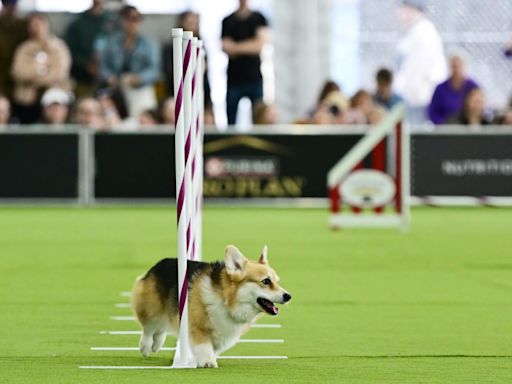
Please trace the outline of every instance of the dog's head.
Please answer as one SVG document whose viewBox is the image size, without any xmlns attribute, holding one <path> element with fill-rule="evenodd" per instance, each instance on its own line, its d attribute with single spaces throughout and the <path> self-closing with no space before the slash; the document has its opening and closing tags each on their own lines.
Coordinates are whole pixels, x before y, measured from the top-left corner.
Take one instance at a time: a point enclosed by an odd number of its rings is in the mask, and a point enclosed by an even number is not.
<svg viewBox="0 0 512 384">
<path fill-rule="evenodd" d="M 268 262 L 268 249 L 265 245 L 257 261 L 248 260 L 234 245 L 228 245 L 225 250 L 225 261 L 226 271 L 230 279 L 237 287 L 235 300 L 236 304 L 250 305 L 254 308 L 261 312 L 265 312 L 271 315 L 277 315 L 279 311 L 275 305 L 276 303 L 283 304 L 291 300 L 291 294 L 279 285 L 279 278 L 275 271 L 271 268 Z"/>
</svg>

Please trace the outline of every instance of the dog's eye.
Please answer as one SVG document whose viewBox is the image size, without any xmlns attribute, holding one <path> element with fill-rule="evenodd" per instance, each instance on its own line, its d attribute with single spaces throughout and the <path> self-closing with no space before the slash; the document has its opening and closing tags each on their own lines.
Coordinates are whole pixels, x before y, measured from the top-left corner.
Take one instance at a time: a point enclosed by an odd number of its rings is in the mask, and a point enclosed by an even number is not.
<svg viewBox="0 0 512 384">
<path fill-rule="evenodd" d="M 271 284 L 271 280 L 268 278 L 266 278 L 262 280 L 262 283 L 265 285 L 269 285 Z"/>
</svg>

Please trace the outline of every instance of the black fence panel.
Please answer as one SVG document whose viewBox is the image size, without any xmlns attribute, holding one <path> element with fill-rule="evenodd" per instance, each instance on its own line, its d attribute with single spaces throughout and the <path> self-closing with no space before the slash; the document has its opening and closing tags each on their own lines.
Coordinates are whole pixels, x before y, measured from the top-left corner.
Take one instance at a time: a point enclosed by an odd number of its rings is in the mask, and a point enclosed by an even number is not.
<svg viewBox="0 0 512 384">
<path fill-rule="evenodd" d="M 0 198 L 21 198 L 25 199 L 38 198 L 60 199 L 77 198 L 78 194 L 78 135 L 74 134 L 2 134 L 0 138 Z"/>
</svg>

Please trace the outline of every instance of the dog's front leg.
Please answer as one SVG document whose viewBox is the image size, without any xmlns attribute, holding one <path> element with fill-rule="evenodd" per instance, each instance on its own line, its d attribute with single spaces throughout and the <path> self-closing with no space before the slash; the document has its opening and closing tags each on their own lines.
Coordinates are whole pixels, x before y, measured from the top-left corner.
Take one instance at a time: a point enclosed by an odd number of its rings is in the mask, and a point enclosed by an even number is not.
<svg viewBox="0 0 512 384">
<path fill-rule="evenodd" d="M 214 350 L 213 345 L 209 342 L 203 342 L 201 343 L 192 345 L 192 351 L 197 363 L 197 367 L 202 368 L 216 368 L 218 367 Z"/>
</svg>

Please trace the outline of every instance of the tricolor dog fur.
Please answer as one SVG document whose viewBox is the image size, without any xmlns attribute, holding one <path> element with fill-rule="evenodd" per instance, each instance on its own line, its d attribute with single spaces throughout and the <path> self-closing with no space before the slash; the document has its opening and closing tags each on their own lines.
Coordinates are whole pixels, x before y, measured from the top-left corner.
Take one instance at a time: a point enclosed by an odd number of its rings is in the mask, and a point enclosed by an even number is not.
<svg viewBox="0 0 512 384">
<path fill-rule="evenodd" d="M 189 327 L 191 348 L 198 367 L 217 367 L 217 356 L 235 344 L 261 314 L 277 315 L 279 311 L 275 303 L 283 304 L 291 300 L 291 295 L 279 285 L 279 278 L 268 262 L 268 250 L 266 245 L 257 261 L 248 260 L 235 246 L 230 245 L 225 248 L 225 261 L 212 263 L 188 261 L 188 273 Z M 145 358 L 152 352 L 158 352 L 164 343 L 167 333 L 178 335 L 179 321 L 177 267 L 177 260 L 168 258 L 160 261 L 143 276 L 137 279 L 133 290 L 132 305 L 143 331 L 140 342 L 140 351 Z"/>
</svg>

